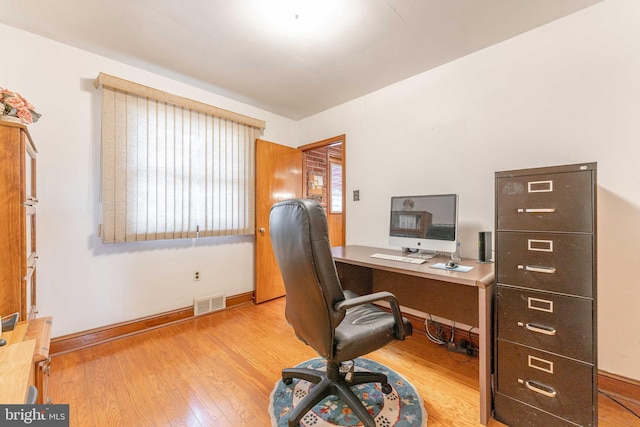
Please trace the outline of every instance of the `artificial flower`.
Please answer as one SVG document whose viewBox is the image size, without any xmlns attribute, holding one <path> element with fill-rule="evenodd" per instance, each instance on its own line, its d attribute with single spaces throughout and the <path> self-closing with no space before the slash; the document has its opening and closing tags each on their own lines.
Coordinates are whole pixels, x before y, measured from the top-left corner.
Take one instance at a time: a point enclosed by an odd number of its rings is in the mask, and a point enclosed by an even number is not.
<svg viewBox="0 0 640 427">
<path fill-rule="evenodd" d="M 42 116 L 35 111 L 35 107 L 18 93 L 0 87 L 0 115 L 4 115 L 18 118 L 27 125 L 35 122 Z"/>
</svg>

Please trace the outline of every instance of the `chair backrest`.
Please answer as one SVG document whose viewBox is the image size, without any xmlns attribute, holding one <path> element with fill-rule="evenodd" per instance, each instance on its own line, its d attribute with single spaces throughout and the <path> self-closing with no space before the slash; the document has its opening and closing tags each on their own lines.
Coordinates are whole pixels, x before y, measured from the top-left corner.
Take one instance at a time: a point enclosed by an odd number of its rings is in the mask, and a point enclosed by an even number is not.
<svg viewBox="0 0 640 427">
<path fill-rule="evenodd" d="M 294 199 L 276 203 L 272 208 L 270 214 L 270 234 L 274 253 L 284 281 L 286 292 L 286 318 L 293 328 L 297 337 L 312 347 L 323 357 L 331 357 L 333 352 L 334 330 L 344 317 L 344 313 L 336 312 L 333 307 L 336 303 L 345 299 L 337 274 L 329 243 L 327 222 L 324 210 L 320 204 L 310 199 Z"/>
</svg>

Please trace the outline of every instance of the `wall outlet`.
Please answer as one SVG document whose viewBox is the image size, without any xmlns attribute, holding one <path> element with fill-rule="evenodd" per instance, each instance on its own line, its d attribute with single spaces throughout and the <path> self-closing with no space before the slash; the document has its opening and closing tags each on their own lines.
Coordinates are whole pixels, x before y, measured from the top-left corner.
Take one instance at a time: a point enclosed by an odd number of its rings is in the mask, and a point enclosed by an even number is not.
<svg viewBox="0 0 640 427">
<path fill-rule="evenodd" d="M 194 270 L 193 275 L 193 281 L 200 281 L 201 275 L 200 271 L 198 270 Z"/>
<path fill-rule="evenodd" d="M 353 201 L 359 201 L 360 199 L 360 195 L 359 190 L 354 190 L 353 193 Z"/>
</svg>

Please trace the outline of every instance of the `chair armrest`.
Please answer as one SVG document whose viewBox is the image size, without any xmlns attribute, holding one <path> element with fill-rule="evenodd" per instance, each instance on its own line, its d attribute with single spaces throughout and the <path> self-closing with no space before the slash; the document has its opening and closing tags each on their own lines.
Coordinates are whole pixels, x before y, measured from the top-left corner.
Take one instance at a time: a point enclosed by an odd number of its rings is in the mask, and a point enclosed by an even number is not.
<svg viewBox="0 0 640 427">
<path fill-rule="evenodd" d="M 396 325 L 396 338 L 403 341 L 407 336 L 404 323 L 397 299 L 394 294 L 384 291 L 370 294 L 356 297 L 343 300 L 335 304 L 334 309 L 338 311 L 345 311 L 350 308 L 378 301 L 385 301 L 389 302 L 391 311 Z"/>
</svg>

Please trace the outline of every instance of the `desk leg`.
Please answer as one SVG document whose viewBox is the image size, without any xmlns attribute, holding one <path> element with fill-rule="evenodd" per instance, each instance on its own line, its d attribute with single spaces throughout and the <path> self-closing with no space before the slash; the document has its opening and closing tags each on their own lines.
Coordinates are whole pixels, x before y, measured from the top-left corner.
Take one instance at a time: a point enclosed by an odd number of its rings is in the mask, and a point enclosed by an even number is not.
<svg viewBox="0 0 640 427">
<path fill-rule="evenodd" d="M 492 400 L 491 389 L 491 365 L 492 343 L 492 314 L 493 292 L 493 285 L 489 285 L 485 287 L 478 287 L 479 321 L 479 338 L 480 342 L 479 349 L 479 380 L 480 402 L 480 423 L 487 426 L 490 417 Z"/>
</svg>

